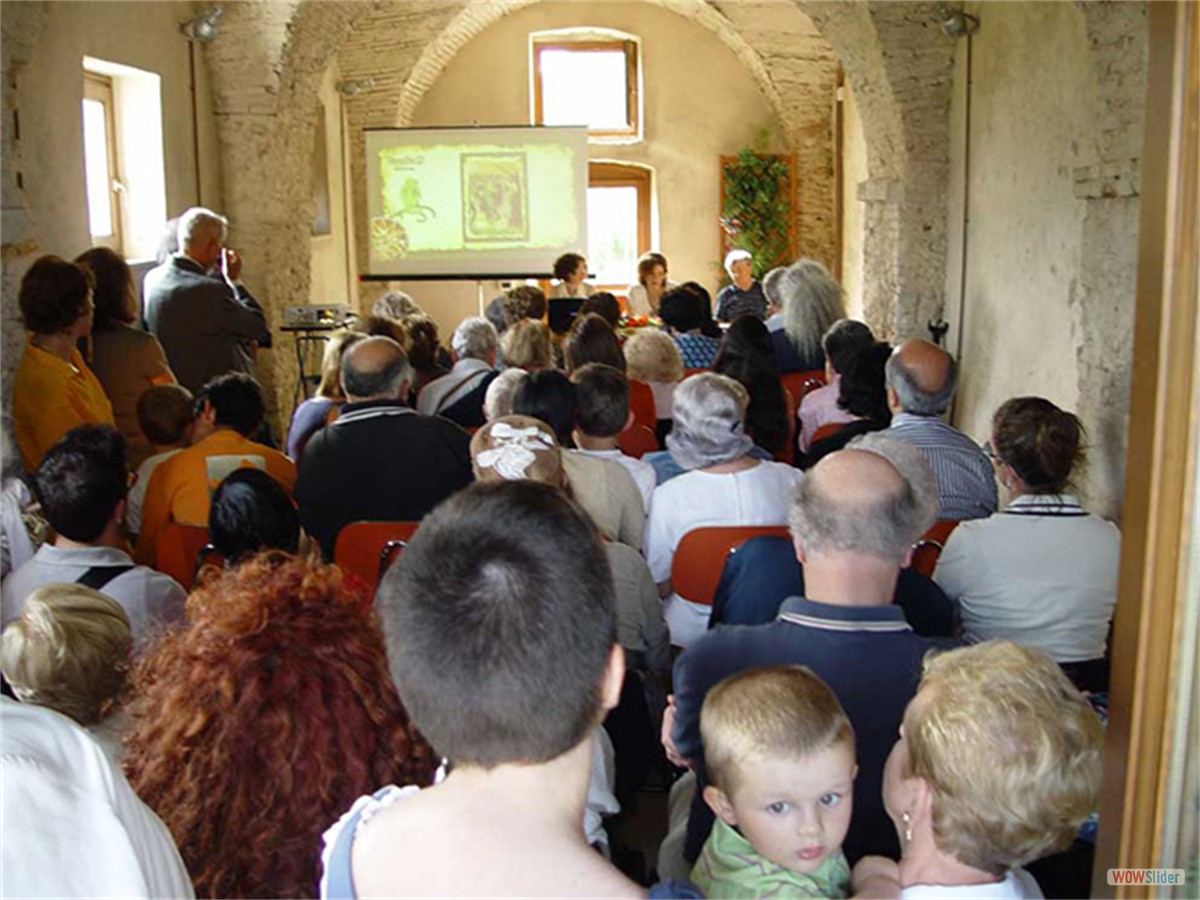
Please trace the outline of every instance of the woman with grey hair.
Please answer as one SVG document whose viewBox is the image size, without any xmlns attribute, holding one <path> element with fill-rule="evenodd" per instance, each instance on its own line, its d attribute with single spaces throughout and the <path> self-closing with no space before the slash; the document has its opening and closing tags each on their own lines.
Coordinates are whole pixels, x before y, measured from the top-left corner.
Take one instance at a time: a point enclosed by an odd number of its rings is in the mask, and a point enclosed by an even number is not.
<svg viewBox="0 0 1200 900">
<path fill-rule="evenodd" d="M 684 647 L 704 633 L 712 607 L 692 602 L 672 591 L 671 572 L 675 550 L 685 534 L 695 528 L 716 526 L 783 525 L 787 522 L 792 493 L 800 473 L 790 466 L 757 458 L 750 453 L 754 443 L 743 428 L 749 399 L 746 390 L 734 379 L 711 373 L 700 373 L 681 382 L 674 395 L 674 428 L 666 440 L 672 459 L 690 471 L 658 486 L 653 495 L 646 530 L 646 557 L 665 603 L 664 609 L 673 645 Z"/>
<path fill-rule="evenodd" d="M 845 317 L 842 288 L 821 262 L 805 258 L 787 267 L 782 274 L 773 278 L 770 289 L 783 311 L 783 328 L 771 333 L 773 347 L 780 372 L 819 370 L 825 366 L 821 341 L 824 334 L 834 322 Z"/>
</svg>

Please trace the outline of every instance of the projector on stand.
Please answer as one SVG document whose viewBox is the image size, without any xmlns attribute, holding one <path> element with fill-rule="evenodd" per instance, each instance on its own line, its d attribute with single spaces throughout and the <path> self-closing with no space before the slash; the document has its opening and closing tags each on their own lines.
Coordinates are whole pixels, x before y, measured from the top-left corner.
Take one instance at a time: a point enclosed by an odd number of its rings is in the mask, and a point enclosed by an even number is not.
<svg viewBox="0 0 1200 900">
<path fill-rule="evenodd" d="M 283 330 L 309 331 L 320 330 L 334 330 L 345 326 L 351 317 L 349 306 L 342 304 L 333 304 L 329 305 L 301 305 L 285 308 L 283 316 Z"/>
</svg>

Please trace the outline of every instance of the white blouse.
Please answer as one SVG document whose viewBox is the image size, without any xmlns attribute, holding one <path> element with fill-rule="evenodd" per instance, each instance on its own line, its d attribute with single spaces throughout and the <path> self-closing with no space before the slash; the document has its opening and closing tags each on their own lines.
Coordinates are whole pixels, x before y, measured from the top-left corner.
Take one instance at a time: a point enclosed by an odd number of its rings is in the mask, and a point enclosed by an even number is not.
<svg viewBox="0 0 1200 900">
<path fill-rule="evenodd" d="M 966 639 L 972 643 L 1000 637 L 1040 649 L 1061 663 L 1103 658 L 1107 634 L 1115 605 L 1121 534 L 1114 524 L 1084 511 L 1072 495 L 1050 496 L 1023 496 L 1015 499 L 1006 508 L 987 518 L 960 523 L 950 536 L 934 572 L 934 580 L 959 607 Z"/>
</svg>

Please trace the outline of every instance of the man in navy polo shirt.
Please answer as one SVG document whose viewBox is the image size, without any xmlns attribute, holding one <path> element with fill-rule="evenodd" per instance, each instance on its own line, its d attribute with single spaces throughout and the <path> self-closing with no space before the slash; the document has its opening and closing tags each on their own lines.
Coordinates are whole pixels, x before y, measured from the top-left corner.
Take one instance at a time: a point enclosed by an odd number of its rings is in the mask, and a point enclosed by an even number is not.
<svg viewBox="0 0 1200 900">
<path fill-rule="evenodd" d="M 712 814 L 699 798 L 706 781 L 699 723 L 701 706 L 709 689 L 728 676 L 747 669 L 784 664 L 805 664 L 829 684 L 845 709 L 856 732 L 859 770 L 855 784 L 853 819 L 843 847 L 851 862 L 866 854 L 899 855 L 895 830 L 882 805 L 881 790 L 884 763 L 897 737 L 904 710 L 919 684 L 923 656 L 939 644 L 915 634 L 892 599 L 901 566 L 908 562 L 912 545 L 936 518 L 936 493 L 919 488 L 929 477 L 920 473 L 920 451 L 900 442 L 877 437 L 864 449 L 849 449 L 828 455 L 799 482 L 790 521 L 797 557 L 804 567 L 806 596 L 786 599 L 775 622 L 764 625 L 717 627 L 690 646 L 679 658 L 674 669 L 674 722 L 664 726 L 664 743 L 669 756 L 696 769 L 697 797 L 691 809 L 684 855 L 694 861 L 712 826 Z"/>
</svg>

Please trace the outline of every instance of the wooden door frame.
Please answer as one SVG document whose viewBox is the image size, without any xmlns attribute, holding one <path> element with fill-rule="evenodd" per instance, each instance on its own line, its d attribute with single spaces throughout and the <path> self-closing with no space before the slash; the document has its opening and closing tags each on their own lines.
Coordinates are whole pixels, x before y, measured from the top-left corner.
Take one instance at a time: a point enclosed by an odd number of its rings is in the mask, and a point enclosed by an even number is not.
<svg viewBox="0 0 1200 900">
<path fill-rule="evenodd" d="M 1186 581 L 1189 543 L 1200 538 L 1190 533 L 1190 514 L 1196 501 L 1197 447 L 1200 418 L 1196 393 L 1198 245 L 1196 157 L 1200 152 L 1195 111 L 1200 101 L 1200 10 L 1191 2 L 1148 3 L 1149 54 L 1141 180 L 1137 291 L 1121 567 L 1114 630 L 1109 716 L 1096 859 L 1092 883 L 1092 897 L 1146 897 L 1149 889 L 1108 886 L 1106 870 L 1116 867 L 1157 867 L 1162 863 L 1162 823 L 1171 810 L 1167 780 L 1176 737 L 1172 732 L 1173 709 L 1190 687 L 1177 679 L 1182 614 L 1188 601 Z"/>
</svg>

